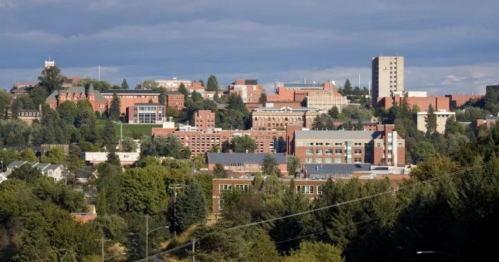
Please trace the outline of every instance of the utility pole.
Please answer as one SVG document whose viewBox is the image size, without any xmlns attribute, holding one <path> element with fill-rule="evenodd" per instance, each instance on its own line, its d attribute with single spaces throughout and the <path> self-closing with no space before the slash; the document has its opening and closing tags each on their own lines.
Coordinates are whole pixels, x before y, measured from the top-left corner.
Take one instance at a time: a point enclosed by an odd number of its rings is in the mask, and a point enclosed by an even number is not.
<svg viewBox="0 0 499 262">
<path fill-rule="evenodd" d="M 195 262 L 195 245 L 196 241 L 194 238 L 192 241 L 192 262 Z"/>
<path fill-rule="evenodd" d="M 148 223 L 148 219 L 149 215 L 147 213 L 146 216 L 146 257 L 145 262 L 148 262 L 148 257 L 149 259 L 148 252 L 148 247 L 149 249 L 148 241 L 149 227 Z"/>
<path fill-rule="evenodd" d="M 97 239 L 94 241 L 98 241 L 101 242 L 101 251 L 102 261 L 104 262 L 105 260 L 105 254 L 104 243 L 110 240 L 106 240 L 103 236 L 101 239 Z"/>
<path fill-rule="evenodd" d="M 177 189 L 181 189 L 182 187 L 178 184 L 177 184 L 173 186 L 169 186 L 169 189 L 172 189 L 174 192 L 173 213 L 174 211 L 173 218 L 173 224 L 174 236 L 176 239 L 176 234 L 175 217 L 176 219 L 175 213 L 177 193 Z"/>
</svg>

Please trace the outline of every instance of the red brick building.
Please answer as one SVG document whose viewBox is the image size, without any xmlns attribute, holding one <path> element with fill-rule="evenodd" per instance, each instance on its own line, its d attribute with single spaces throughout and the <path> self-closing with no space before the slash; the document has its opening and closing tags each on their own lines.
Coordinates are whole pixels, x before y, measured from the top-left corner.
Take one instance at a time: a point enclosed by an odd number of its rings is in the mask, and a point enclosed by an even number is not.
<svg viewBox="0 0 499 262">
<path fill-rule="evenodd" d="M 262 172 L 262 166 L 263 160 L 267 154 L 265 153 L 208 153 L 207 158 L 208 170 L 213 171 L 216 165 L 219 164 L 223 165 L 225 170 L 230 171 L 234 173 L 247 174 L 258 172 Z M 286 157 L 284 153 L 270 155 L 276 160 L 280 171 L 283 175 L 287 177 L 287 170 Z"/>
<path fill-rule="evenodd" d="M 182 93 L 176 92 L 167 92 L 166 95 L 165 101 L 166 105 L 164 106 L 168 107 L 172 107 L 180 110 L 184 108 L 185 106 L 184 96 Z"/>
<path fill-rule="evenodd" d="M 291 153 L 300 158 L 304 164 L 361 164 L 368 163 L 376 165 L 383 165 L 396 166 L 405 164 L 405 140 L 400 137 L 394 129 L 394 125 L 379 125 L 376 131 L 306 131 L 300 130 L 294 131 L 294 135 L 291 146 L 293 147 Z"/>
<path fill-rule="evenodd" d="M 81 100 L 87 100 L 92 106 L 93 110 L 102 113 L 106 112 L 108 105 L 108 100 L 102 96 L 99 91 L 94 90 L 92 83 L 87 89 L 84 87 L 71 87 L 67 89 L 54 91 L 46 98 L 46 103 L 50 108 L 55 110 L 59 104 L 69 101 L 75 103 Z"/>
<path fill-rule="evenodd" d="M 427 111 L 430 104 L 432 105 L 435 110 L 441 110 L 450 111 L 450 97 L 429 96 L 431 97 L 407 97 L 407 102 L 411 110 L 416 104 L 420 111 Z M 383 97 L 379 98 L 378 103 L 378 107 L 381 107 L 387 109 L 391 108 L 394 104 L 401 105 L 402 101 L 405 97 L 398 95 L 390 97 Z"/>
<path fill-rule="evenodd" d="M 140 104 L 155 103 L 155 104 L 159 103 L 159 97 L 160 93 L 156 91 L 150 90 L 140 90 L 118 89 L 110 89 L 101 92 L 102 96 L 107 100 L 107 105 L 110 106 L 112 102 L 113 96 L 115 93 L 119 97 L 120 101 L 120 115 L 126 115 L 127 109 L 134 106 L 135 104 L 142 103 Z"/>
<path fill-rule="evenodd" d="M 237 79 L 235 82 L 229 85 L 229 93 L 232 94 L 236 94 L 241 97 L 244 103 L 257 103 L 263 91 L 263 87 L 262 85 L 258 85 L 257 80 L 251 80 Z"/>
<path fill-rule="evenodd" d="M 450 100 L 450 109 L 453 110 L 463 105 L 467 102 L 472 99 L 476 101 L 482 100 L 484 96 L 482 95 L 447 95 L 444 97 L 448 97 Z"/>
<path fill-rule="evenodd" d="M 310 94 L 318 92 L 324 92 L 324 91 L 336 93 L 338 90 L 334 83 L 335 82 L 328 82 L 324 83 L 311 83 L 309 84 L 305 83 L 301 84 L 291 83 L 276 83 L 276 94 L 267 94 L 267 101 L 271 102 L 276 101 L 289 101 L 302 102 Z"/>
<path fill-rule="evenodd" d="M 204 132 L 208 130 L 214 130 L 215 128 L 215 113 L 209 110 L 199 110 L 194 114 L 194 119 L 195 125 L 198 131 L 202 131 Z"/>
<path fill-rule="evenodd" d="M 164 114 L 165 106 L 161 104 L 154 104 L 148 103 L 144 104 L 140 103 L 136 103 L 134 106 L 128 107 L 127 112 L 128 123 L 133 124 L 161 124 L 164 119 Z"/>
<path fill-rule="evenodd" d="M 314 119 L 319 115 L 323 113 L 323 111 L 319 109 L 311 108 L 303 108 L 305 107 L 295 108 L 285 107 L 279 108 L 261 107 L 253 110 L 252 115 L 252 128 L 256 130 L 265 130 L 278 129 L 285 130 L 288 124 L 299 124 L 304 127 L 311 128 L 313 124 Z"/>
</svg>

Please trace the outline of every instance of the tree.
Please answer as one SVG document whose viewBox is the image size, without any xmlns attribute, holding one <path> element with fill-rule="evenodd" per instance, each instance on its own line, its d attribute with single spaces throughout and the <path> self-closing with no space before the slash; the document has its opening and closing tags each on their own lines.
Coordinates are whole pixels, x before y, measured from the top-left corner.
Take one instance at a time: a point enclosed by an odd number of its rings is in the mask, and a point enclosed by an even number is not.
<svg viewBox="0 0 499 262">
<path fill-rule="evenodd" d="M 7 119 L 7 117 L 9 108 L 8 104 L 9 105 L 12 98 L 11 99 L 11 94 L 10 94 L 5 90 L 1 89 L 3 90 L 0 90 L 0 119 Z"/>
<path fill-rule="evenodd" d="M 177 197 L 177 202 L 174 208 L 175 209 L 174 216 L 172 214 L 171 218 L 170 218 L 175 227 L 174 230 L 184 231 L 191 225 L 204 221 L 207 215 L 206 200 L 204 195 L 203 190 L 199 184 L 196 180 L 192 179 L 193 180 L 189 180 L 184 193 Z"/>
<path fill-rule="evenodd" d="M 263 92 L 262 92 L 259 98 L 259 103 L 261 103 L 264 107 L 267 101 L 267 95 Z"/>
<path fill-rule="evenodd" d="M 209 76 L 207 83 L 206 91 L 218 91 L 219 87 L 218 86 L 218 82 L 216 76 L 212 75 Z"/>
<path fill-rule="evenodd" d="M 436 132 L 437 126 L 437 117 L 435 113 L 435 111 L 432 105 L 430 103 L 428 110 L 427 115 L 425 119 L 426 124 L 427 134 L 431 135 Z"/>
<path fill-rule="evenodd" d="M 360 131 L 364 130 L 363 129 L 363 125 L 361 121 L 362 120 L 358 120 L 358 122 L 355 126 L 355 130 Z"/>
<path fill-rule="evenodd" d="M 126 78 L 124 78 L 121 85 L 121 89 L 129 89 L 129 86 L 127 82 Z"/>
<path fill-rule="evenodd" d="M 178 92 L 182 93 L 184 95 L 184 99 L 188 99 L 187 98 L 189 94 L 189 93 L 184 84 L 185 83 L 181 83 L 178 89 Z"/>
<path fill-rule="evenodd" d="M 29 184 L 33 184 L 37 179 L 42 177 L 42 174 L 40 170 L 27 164 L 25 164 L 13 170 L 12 174 L 8 177 L 12 179 L 14 178 L 22 180 Z"/>
<path fill-rule="evenodd" d="M 38 159 L 34 151 L 30 148 L 25 148 L 27 149 L 23 149 L 20 154 L 20 158 L 25 161 L 31 162 L 35 162 L 39 160 Z"/>
<path fill-rule="evenodd" d="M 49 94 L 56 90 L 58 90 L 62 89 L 62 85 L 66 79 L 66 77 L 61 75 L 60 74 L 60 69 L 55 66 L 51 66 L 53 67 L 46 68 L 41 72 L 41 76 L 38 77 L 39 81 L 39 86 L 44 86 Z"/>
<path fill-rule="evenodd" d="M 110 165 L 120 166 L 120 160 L 117 154 L 116 155 L 116 150 L 113 144 L 108 147 L 109 152 L 107 156 L 107 163 L 112 164 Z"/>
<path fill-rule="evenodd" d="M 108 115 L 109 119 L 113 120 L 114 121 L 118 121 L 120 118 L 121 114 L 120 109 L 121 107 L 120 102 L 120 98 L 116 95 L 118 94 L 114 93 L 113 96 L 111 103 L 111 104 Z"/>
<path fill-rule="evenodd" d="M 217 178 L 227 178 L 228 176 L 228 172 L 227 172 L 222 164 L 216 164 L 214 168 L 213 175 Z"/>
<path fill-rule="evenodd" d="M 75 121 L 78 116 L 78 109 L 76 104 L 70 101 L 66 101 L 58 105 L 57 110 L 58 113 L 60 118 L 65 122 L 63 123 L 70 125 L 74 125 Z"/>
<path fill-rule="evenodd" d="M 121 144 L 122 142 L 123 151 L 126 152 L 134 152 L 136 151 L 138 147 L 133 138 L 129 137 L 125 137 L 122 141 Z"/>
<path fill-rule="evenodd" d="M 231 148 L 232 148 L 235 153 L 252 153 L 257 149 L 257 145 L 255 141 L 249 136 L 240 136 L 242 137 L 237 137 L 232 140 Z"/>
<path fill-rule="evenodd" d="M 102 135 L 101 135 L 104 145 L 109 146 L 115 146 L 116 144 L 116 136 L 113 121 L 112 123 L 111 119 L 107 119 L 109 120 L 106 120 L 104 128 L 102 131 Z"/>
<path fill-rule="evenodd" d="M 142 140 L 141 147 L 141 156 L 169 156 L 178 159 L 185 159 L 189 158 L 191 153 L 189 148 L 182 145 L 180 141 L 176 135 L 172 134 L 168 134 L 167 136 L 159 136 L 152 138 L 146 138 Z"/>
<path fill-rule="evenodd" d="M 328 111 L 329 116 L 330 116 L 334 119 L 338 119 L 339 115 L 339 111 L 338 107 L 334 106 Z"/>
<path fill-rule="evenodd" d="M 312 127 L 313 130 L 336 130 L 336 127 L 334 126 L 333 119 L 328 115 L 323 113 L 323 114 L 317 116 L 314 120 Z"/>
<path fill-rule="evenodd" d="M 107 213 L 106 194 L 105 189 L 101 189 L 97 197 L 96 202 L 96 206 L 95 204 L 96 211 L 99 216 L 105 216 Z"/>
<path fill-rule="evenodd" d="M 341 257 L 342 251 L 340 248 L 324 243 L 320 242 L 302 242 L 299 249 L 292 251 L 290 255 L 284 259 L 284 262 L 303 262 L 307 261 L 312 262 L 344 262 L 344 259 Z"/>
<path fill-rule="evenodd" d="M 262 170 L 263 174 L 267 175 L 276 174 L 280 174 L 279 167 L 279 166 L 276 160 L 272 155 L 268 154 L 266 154 L 262 162 Z"/>
<path fill-rule="evenodd" d="M 371 120 L 373 116 L 371 112 L 369 110 L 355 106 L 350 105 L 348 106 L 343 107 L 342 112 L 342 118 L 346 120 L 352 119 L 367 120 Z"/>
<path fill-rule="evenodd" d="M 294 177 L 296 173 L 297 169 L 301 167 L 301 161 L 299 157 L 292 156 L 288 156 L 287 159 L 287 165 L 288 175 L 292 177 Z"/>
<path fill-rule="evenodd" d="M 343 95 L 351 95 L 353 93 L 352 86 L 348 78 L 345 82 L 345 83 L 343 87 Z"/>
<path fill-rule="evenodd" d="M 71 144 L 70 146 L 69 144 L 69 153 L 66 159 L 66 165 L 68 169 L 74 172 L 81 170 L 85 167 L 85 162 L 83 158 L 82 160 L 80 147 L 76 146 L 78 145 Z"/>
<path fill-rule="evenodd" d="M 65 153 L 62 148 L 58 147 L 55 147 L 51 148 L 47 151 L 46 155 L 42 156 L 42 162 L 54 164 L 63 164 L 65 159 Z"/>
</svg>

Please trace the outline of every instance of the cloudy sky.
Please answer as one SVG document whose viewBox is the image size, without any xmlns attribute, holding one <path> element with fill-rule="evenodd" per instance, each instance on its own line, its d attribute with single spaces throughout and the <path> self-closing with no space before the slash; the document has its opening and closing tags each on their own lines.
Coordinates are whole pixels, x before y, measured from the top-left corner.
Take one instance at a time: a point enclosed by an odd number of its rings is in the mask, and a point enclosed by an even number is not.
<svg viewBox="0 0 499 262">
<path fill-rule="evenodd" d="M 132 86 L 144 79 L 165 78 L 207 79 L 210 74 L 216 74 L 220 82 L 227 83 L 239 77 L 257 79 L 262 83 L 299 81 L 304 78 L 317 81 L 336 80 L 341 86 L 348 77 L 356 84 L 360 73 L 362 86 L 367 86 L 370 78 L 370 65 L 372 57 L 380 55 L 404 55 L 406 65 L 406 90 L 426 90 L 434 94 L 459 93 L 484 93 L 485 84 L 499 84 L 499 0 L 234 0 L 0 0 L 0 87 L 10 88 L 15 81 L 35 81 L 45 61 L 50 55 L 67 76 L 97 77 L 97 66 L 101 65 L 101 78 L 118 84 L 125 76 Z"/>
</svg>

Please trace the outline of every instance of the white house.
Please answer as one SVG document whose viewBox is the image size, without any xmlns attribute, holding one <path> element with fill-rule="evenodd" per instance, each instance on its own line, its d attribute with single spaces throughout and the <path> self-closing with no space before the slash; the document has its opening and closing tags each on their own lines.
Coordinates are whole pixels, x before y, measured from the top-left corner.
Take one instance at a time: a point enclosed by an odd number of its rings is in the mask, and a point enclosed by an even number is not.
<svg viewBox="0 0 499 262">
<path fill-rule="evenodd" d="M 140 153 L 138 152 L 115 152 L 118 157 L 120 161 L 121 165 L 131 165 L 133 164 L 140 159 Z M 109 153 L 107 152 L 85 152 L 85 161 L 86 161 L 94 165 L 107 161 L 107 158 Z"/>
<path fill-rule="evenodd" d="M 9 176 L 15 169 L 20 167 L 24 165 L 29 165 L 34 168 L 37 168 L 44 176 L 49 177 L 55 180 L 55 181 L 59 181 L 62 180 L 67 172 L 67 168 L 65 166 L 61 165 L 46 163 L 33 162 L 23 161 L 15 161 L 8 165 L 6 169 L 5 176 Z"/>
</svg>

